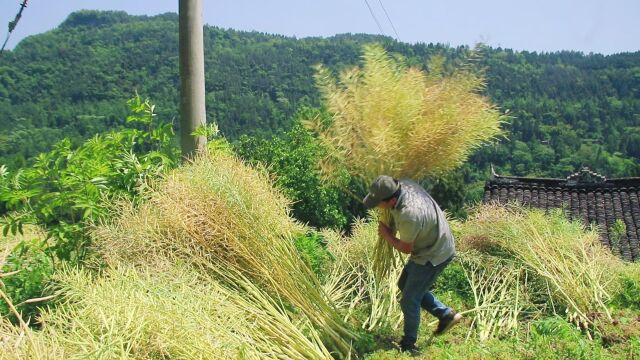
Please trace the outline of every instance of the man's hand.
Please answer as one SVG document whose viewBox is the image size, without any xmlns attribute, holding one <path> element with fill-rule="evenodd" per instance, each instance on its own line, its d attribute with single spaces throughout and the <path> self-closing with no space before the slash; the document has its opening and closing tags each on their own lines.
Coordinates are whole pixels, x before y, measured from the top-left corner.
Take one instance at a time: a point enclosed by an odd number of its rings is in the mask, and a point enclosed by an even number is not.
<svg viewBox="0 0 640 360">
<path fill-rule="evenodd" d="M 395 237 L 390 227 L 385 224 L 381 222 L 379 222 L 378 233 L 382 238 L 388 241 Z"/>
<path fill-rule="evenodd" d="M 396 238 L 394 233 L 389 226 L 379 221 L 378 233 L 381 237 L 387 241 L 390 245 L 399 251 L 408 254 L 413 251 L 413 243 L 409 243 L 401 241 L 397 238 Z"/>
</svg>

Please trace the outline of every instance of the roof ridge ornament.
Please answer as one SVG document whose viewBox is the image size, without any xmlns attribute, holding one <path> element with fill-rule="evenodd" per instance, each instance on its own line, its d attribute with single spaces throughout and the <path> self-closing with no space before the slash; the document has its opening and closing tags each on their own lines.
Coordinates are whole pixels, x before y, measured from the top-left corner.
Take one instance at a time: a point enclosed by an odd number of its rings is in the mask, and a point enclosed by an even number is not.
<svg viewBox="0 0 640 360">
<path fill-rule="evenodd" d="M 589 183 L 593 184 L 602 183 L 606 182 L 606 177 L 590 170 L 588 167 L 582 167 L 579 171 L 571 175 L 566 178 L 567 183 L 572 184 L 570 185 L 577 184 Z"/>
</svg>

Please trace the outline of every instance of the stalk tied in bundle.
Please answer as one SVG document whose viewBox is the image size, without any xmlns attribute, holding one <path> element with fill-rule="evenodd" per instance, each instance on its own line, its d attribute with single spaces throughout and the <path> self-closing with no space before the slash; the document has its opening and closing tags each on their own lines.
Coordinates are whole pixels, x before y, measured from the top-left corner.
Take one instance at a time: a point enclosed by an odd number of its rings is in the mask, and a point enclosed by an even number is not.
<svg viewBox="0 0 640 360">
<path fill-rule="evenodd" d="M 374 275 L 377 284 L 381 284 L 393 271 L 395 269 L 402 264 L 402 255 L 392 247 L 385 239 L 378 235 L 378 238 L 374 248 L 373 257 L 373 265 Z M 378 209 L 379 221 L 388 226 L 394 234 L 397 231 L 391 215 L 390 210 L 386 209 Z"/>
<path fill-rule="evenodd" d="M 333 115 L 330 122 L 319 118 L 309 119 L 306 124 L 326 147 L 328 155 L 319 163 L 322 172 L 327 180 L 336 180 L 342 169 L 368 184 L 379 175 L 387 175 L 397 178 L 409 178 L 419 181 L 431 176 L 439 176 L 460 166 L 477 147 L 494 139 L 501 134 L 500 124 L 504 117 L 488 99 L 480 94 L 485 84 L 483 76 L 471 66 L 463 66 L 453 71 L 445 71 L 448 65 L 444 56 L 435 56 L 430 60 L 428 73 L 421 68 L 409 66 L 403 61 L 386 53 L 382 46 L 374 44 L 364 46 L 362 66 L 343 71 L 337 80 L 327 67 L 318 66 L 315 78 L 326 108 Z M 375 247 L 375 272 L 378 279 L 382 279 L 399 263 L 400 255 L 383 239 L 379 239 Z M 379 215 L 385 224 L 389 224 L 390 214 L 384 211 Z"/>
</svg>

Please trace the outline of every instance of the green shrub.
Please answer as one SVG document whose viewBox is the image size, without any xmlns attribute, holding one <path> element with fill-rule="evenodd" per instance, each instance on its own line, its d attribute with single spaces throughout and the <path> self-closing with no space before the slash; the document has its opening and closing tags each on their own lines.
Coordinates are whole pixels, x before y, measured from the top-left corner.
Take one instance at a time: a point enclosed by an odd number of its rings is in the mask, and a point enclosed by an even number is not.
<svg viewBox="0 0 640 360">
<path fill-rule="evenodd" d="M 178 152 L 175 146 L 172 124 L 159 122 L 155 116 L 153 104 L 136 96 L 128 102 L 130 113 L 126 120 L 130 127 L 116 132 L 98 135 L 77 147 L 67 138 L 54 146 L 52 150 L 37 156 L 32 166 L 14 171 L 0 167 L 0 224 L 3 236 L 22 234 L 25 227 L 30 224 L 39 226 L 44 232 L 40 237 L 42 241 L 31 241 L 20 244 L 9 257 L 3 271 L 21 270 L 20 272 L 4 279 L 7 292 L 26 318 L 36 316 L 39 303 L 22 303 L 26 300 L 44 295 L 44 286 L 59 263 L 80 264 L 86 259 L 90 246 L 89 225 L 109 218 L 109 201 L 126 197 L 136 202 L 151 181 L 160 176 L 165 170 L 177 164 Z M 0 310 L 3 314 L 7 313 L 6 303 Z"/>
<path fill-rule="evenodd" d="M 38 307 L 42 303 L 25 303 L 26 300 L 43 297 L 44 293 L 44 289 L 49 279 L 53 272 L 53 264 L 50 257 L 45 253 L 44 248 L 43 241 L 39 239 L 20 242 L 7 257 L 6 262 L 0 271 L 2 273 L 19 272 L 1 279 L 4 286 L 2 289 L 6 294 L 14 305 L 25 321 L 31 319 L 31 323 L 34 323 L 35 318 L 38 313 Z M 0 316 L 6 317 L 10 319 L 14 322 L 17 320 L 5 301 L 0 301 Z"/>
<path fill-rule="evenodd" d="M 89 241 L 86 224 L 106 218 L 107 214 L 105 200 L 122 197 L 136 198 L 147 185 L 148 181 L 156 177 L 167 168 L 177 164 L 178 153 L 174 143 L 172 124 L 159 122 L 155 117 L 153 104 L 137 96 L 128 102 L 131 113 L 126 120 L 131 128 L 96 136 L 76 148 L 68 138 L 60 142 L 49 152 L 38 155 L 33 166 L 12 172 L 5 169 L 0 177 L 0 209 L 4 209 L 0 216 L 5 215 L 0 221 L 4 234 L 21 232 L 22 224 L 33 224 L 41 226 L 47 233 L 48 242 L 45 250 L 60 260 L 76 262 L 82 261 L 87 252 Z"/>
<path fill-rule="evenodd" d="M 630 265 L 629 271 L 622 273 L 620 279 L 620 288 L 612 300 L 612 305 L 621 308 L 626 308 L 640 310 L 640 265 Z"/>
<path fill-rule="evenodd" d="M 294 241 L 296 248 L 301 255 L 303 259 L 320 278 L 322 274 L 322 271 L 325 267 L 327 263 L 331 258 L 331 254 L 326 250 L 326 242 L 320 233 L 313 231 L 308 231 L 307 233 L 303 233 L 295 237 Z"/>
<path fill-rule="evenodd" d="M 466 302 L 473 303 L 473 296 L 471 287 L 465 275 L 464 270 L 459 261 L 454 260 L 453 262 L 449 264 L 439 276 L 436 281 L 434 288 L 439 293 L 451 292 L 457 295 Z"/>
<path fill-rule="evenodd" d="M 292 202 L 292 215 L 297 219 L 312 226 L 320 228 L 326 227 L 344 229 L 347 224 L 347 208 L 350 204 L 350 197 L 346 195 L 338 188 L 324 184 L 316 164 L 323 155 L 324 151 L 317 139 L 298 124 L 289 131 L 283 134 L 264 138 L 243 136 L 235 145 L 234 151 L 244 160 L 252 164 L 263 164 L 275 180 L 275 184 Z"/>
</svg>

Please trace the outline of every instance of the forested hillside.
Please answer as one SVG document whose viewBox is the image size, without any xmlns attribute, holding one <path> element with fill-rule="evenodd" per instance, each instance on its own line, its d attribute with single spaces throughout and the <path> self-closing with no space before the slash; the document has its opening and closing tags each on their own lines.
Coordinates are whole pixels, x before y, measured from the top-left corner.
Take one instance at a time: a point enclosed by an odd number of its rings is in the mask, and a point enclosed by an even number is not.
<svg viewBox="0 0 640 360">
<path fill-rule="evenodd" d="M 498 49 L 403 44 L 382 36 L 356 35 L 299 39 L 209 27 L 205 28 L 207 116 L 215 125 L 197 131 L 208 139 L 207 150 L 191 161 L 182 163 L 178 143 L 178 18 L 174 13 L 145 18 L 120 12 L 76 12 L 55 30 L 23 40 L 14 50 L 0 54 L 0 347 L 1 359 L 133 358 L 140 359 L 244 358 L 337 359 L 416 359 L 398 352 L 406 301 L 399 299 L 401 274 L 407 275 L 390 244 L 404 250 L 391 228 L 403 223 L 362 206 L 367 185 L 381 173 L 418 180 L 448 213 L 456 250 L 455 259 L 434 285 L 439 297 L 466 318 L 444 336 L 429 335 L 439 321 L 424 321 L 417 343 L 426 358 L 610 359 L 640 357 L 640 264 L 620 260 L 626 224 L 619 218 L 610 226 L 611 240 L 602 247 L 598 230 L 567 218 L 561 210 L 545 212 L 512 206 L 476 205 L 493 163 L 501 174 L 562 177 L 585 165 L 609 177 L 640 175 L 640 53 L 605 56 L 568 52 L 541 54 Z"/>
<path fill-rule="evenodd" d="M 104 130 L 125 126 L 126 102 L 136 91 L 157 103 L 160 116 L 178 123 L 178 21 L 176 13 L 150 17 L 128 15 L 122 12 L 83 11 L 73 14 L 55 30 L 25 39 L 15 49 L 0 55 L 0 162 L 12 168 L 23 166 L 33 157 L 66 136 L 75 143 Z M 637 161 L 640 154 L 640 52 L 606 56 L 568 52 L 544 54 L 484 48 L 470 62 L 486 69 L 487 83 L 486 94 L 512 117 L 506 127 L 509 136 L 496 145 L 484 148 L 475 155 L 465 170 L 456 176 L 457 181 L 477 182 L 486 177 L 489 164 L 495 164 L 499 172 L 516 175 L 565 176 L 584 164 L 608 176 L 638 176 L 640 171 Z M 205 57 L 208 120 L 218 122 L 223 134 L 232 140 L 243 134 L 269 135 L 291 126 L 295 112 L 303 106 L 319 106 L 319 95 L 314 86 L 312 65 L 321 63 L 336 71 L 359 62 L 362 44 L 374 41 L 382 43 L 389 52 L 404 55 L 412 65 L 426 66 L 427 57 L 441 53 L 452 63 L 469 57 L 470 48 L 428 44 L 405 45 L 387 37 L 364 35 L 341 35 L 330 38 L 293 38 L 259 33 L 228 30 L 207 26 L 205 30 Z"/>
</svg>

